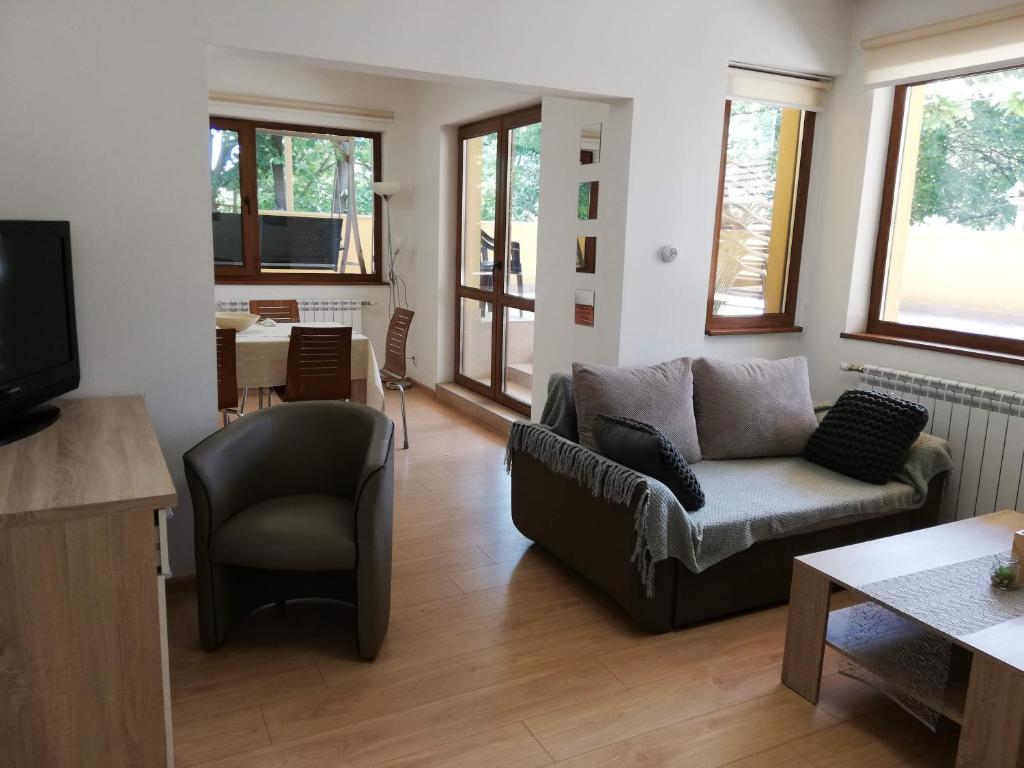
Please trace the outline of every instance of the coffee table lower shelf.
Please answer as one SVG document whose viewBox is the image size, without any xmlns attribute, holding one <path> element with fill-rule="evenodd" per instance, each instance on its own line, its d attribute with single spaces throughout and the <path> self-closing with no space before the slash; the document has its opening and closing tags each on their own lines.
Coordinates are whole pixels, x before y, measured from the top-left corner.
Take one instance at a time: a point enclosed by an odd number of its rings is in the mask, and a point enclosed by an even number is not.
<svg viewBox="0 0 1024 768">
<path fill-rule="evenodd" d="M 898 702 L 905 697 L 913 699 L 958 724 L 963 723 L 971 659 L 970 655 L 944 638 L 880 605 L 867 601 L 830 612 L 826 635 L 826 644 L 868 672 L 867 682 Z"/>
</svg>

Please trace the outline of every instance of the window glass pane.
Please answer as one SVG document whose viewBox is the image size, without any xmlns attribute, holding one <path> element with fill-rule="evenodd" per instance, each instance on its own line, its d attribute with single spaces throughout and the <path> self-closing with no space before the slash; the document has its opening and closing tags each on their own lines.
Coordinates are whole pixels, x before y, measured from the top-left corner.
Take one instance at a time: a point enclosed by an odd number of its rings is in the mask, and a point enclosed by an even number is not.
<svg viewBox="0 0 1024 768">
<path fill-rule="evenodd" d="M 537 253 L 537 236 L 539 217 L 540 162 L 541 125 L 539 122 L 509 130 L 508 199 L 509 252 L 506 256 L 506 293 L 531 298 L 535 297 Z"/>
<path fill-rule="evenodd" d="M 1024 340 L 1024 192 L 1024 68 L 924 84 L 907 89 L 901 163 L 895 194 L 886 276 L 880 319 L 892 322 Z"/>
<path fill-rule="evenodd" d="M 210 128 L 211 199 L 214 263 L 218 266 L 239 266 L 243 265 L 242 226 L 242 198 L 239 174 L 239 141 L 237 132 Z"/>
<path fill-rule="evenodd" d="M 733 100 L 730 109 L 715 282 L 714 314 L 720 316 L 753 316 L 783 312 L 785 308 L 785 289 L 789 263 L 793 208 L 795 204 L 803 115 L 801 110 L 738 100 Z"/>
<path fill-rule="evenodd" d="M 491 362 L 493 315 L 493 304 L 467 298 L 460 298 L 461 321 L 460 326 L 461 335 L 459 357 L 459 373 L 489 387 L 491 383 Z"/>
<path fill-rule="evenodd" d="M 494 250 L 498 133 L 491 133 L 480 137 L 471 138 L 463 141 L 462 260 L 462 285 L 493 291 Z"/>
<path fill-rule="evenodd" d="M 369 138 L 258 129 L 256 133 L 256 156 L 261 268 L 265 270 L 322 271 L 356 274 L 373 274 L 374 268 L 373 140 Z"/>
<path fill-rule="evenodd" d="M 502 388 L 505 394 L 527 404 L 532 402 L 534 312 L 506 307 L 504 311 L 504 338 Z"/>
</svg>

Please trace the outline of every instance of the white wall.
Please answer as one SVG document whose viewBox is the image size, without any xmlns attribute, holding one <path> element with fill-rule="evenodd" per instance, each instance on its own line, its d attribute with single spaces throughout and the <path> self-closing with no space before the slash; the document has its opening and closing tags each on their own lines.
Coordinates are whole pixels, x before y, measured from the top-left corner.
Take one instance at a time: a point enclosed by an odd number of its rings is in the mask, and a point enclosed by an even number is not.
<svg viewBox="0 0 1024 768">
<path fill-rule="evenodd" d="M 216 418 L 214 336 L 210 316 L 213 288 L 206 148 L 206 84 L 204 46 L 195 21 L 197 9 L 193 2 L 141 3 L 136 0 L 99 0 L 86 4 L 32 0 L 4 0 L 0 16 L 0 218 L 70 219 L 82 380 L 77 396 L 143 393 L 179 492 L 178 514 L 170 529 L 174 568 L 190 569 L 192 560 L 191 515 L 182 475 L 181 454 L 209 432 Z"/>
<path fill-rule="evenodd" d="M 538 418 L 546 396 L 547 377 L 554 371 L 567 371 L 575 360 L 615 365 L 618 359 L 624 258 L 625 219 L 631 104 L 620 102 L 614 104 L 548 96 L 543 99 L 542 151 L 539 230 L 533 392 L 534 416 Z M 580 165 L 580 128 L 595 123 L 602 124 L 602 145 L 598 164 Z M 577 219 L 578 187 L 582 181 L 599 181 L 598 218 L 590 222 Z M 576 326 L 574 322 L 574 293 L 576 289 L 595 291 L 595 327 Z M 576 236 L 596 236 L 596 273 L 576 273 Z"/>
<path fill-rule="evenodd" d="M 591 352 L 631 364 L 688 354 L 810 354 L 819 396 L 842 386 L 832 371 L 841 358 L 894 364 L 951 376 L 1014 386 L 1019 368 L 837 339 L 857 307 L 850 303 L 851 281 L 875 216 L 871 190 L 861 196 L 862 183 L 878 170 L 873 138 L 885 116 L 871 113 L 871 95 L 860 86 L 858 39 L 1003 4 L 1006 0 L 756 0 L 649 2 L 626 14 L 617 0 L 416 3 L 405 0 L 310 0 L 298 14 L 294 4 L 265 0 L 158 3 L 152 0 L 96 0 L 86 6 L 53 0 L 6 0 L 0 12 L 0 97 L 4 151 L 0 155 L 0 216 L 71 219 L 83 370 L 82 393 L 144 392 L 183 502 L 171 533 L 176 568 L 187 569 L 191 560 L 191 527 L 180 469 L 180 454 L 212 428 L 215 406 L 213 335 L 207 315 L 214 300 L 208 202 L 206 44 L 332 61 L 371 74 L 405 75 L 452 81 L 415 88 L 407 165 L 385 169 L 412 180 L 410 192 L 395 199 L 395 231 L 413 243 L 403 267 L 416 294 L 412 352 L 418 352 L 417 378 L 432 382 L 451 372 L 451 330 L 455 125 L 548 96 L 630 99 L 613 107 L 609 121 L 628 134 L 628 163 L 602 182 L 602 205 L 618 182 L 624 196 L 621 327 Z M 726 71 L 730 59 L 810 72 L 851 73 L 839 80 L 818 126 L 798 316 L 805 334 L 708 340 L 703 335 Z M 280 80 L 307 99 L 333 84 L 305 77 Z M 681 251 L 677 263 L 663 266 L 655 252 L 667 242 Z M 543 365 L 561 366 L 573 350 L 564 344 Z M 605 309 L 603 286 L 597 298 L 598 323 Z M 397 132 L 406 112 L 395 106 Z M 398 143 L 384 163 L 397 162 Z M 365 90 L 357 101 L 373 107 Z"/>
<path fill-rule="evenodd" d="M 53 0 L 7 0 L 0 23 L 0 90 L 5 148 L 0 160 L 0 183 L 0 208 L 4 217 L 62 217 L 72 220 L 83 365 L 83 393 L 144 392 L 182 497 L 172 531 L 175 567 L 185 571 L 191 563 L 191 530 L 187 494 L 180 476 L 180 454 L 213 428 L 214 406 L 213 332 L 206 318 L 214 299 L 206 188 L 207 44 L 324 60 L 377 74 L 427 74 L 453 83 L 425 86 L 414 101 L 415 125 L 426 126 L 410 141 L 414 189 L 395 199 L 396 234 L 412 233 L 406 264 L 418 295 L 413 347 L 427 382 L 449 376 L 452 347 L 434 342 L 452 334 L 451 292 L 454 236 L 446 202 L 454 199 L 454 125 L 552 95 L 591 95 L 633 98 L 629 176 L 618 179 L 628 193 L 620 360 L 631 362 L 691 351 L 703 341 L 699 316 L 708 275 L 715 166 L 726 61 L 731 58 L 818 71 L 840 68 L 844 0 L 736 0 L 727 4 L 660 3 L 653 12 L 624 14 L 613 0 L 526 1 L 510 6 L 455 0 L 442 4 L 314 0 L 297 15 L 294 5 L 265 0 L 212 0 L 208 3 L 100 0 L 85 6 Z M 248 72 L 314 100 L 333 86 L 328 78 L 279 76 L 250 63 L 222 61 L 223 71 L 211 66 L 212 82 L 231 67 L 233 87 Z M 652 260 L 663 242 L 674 242 L 684 255 L 672 269 Z M 373 107 L 364 91 L 357 101 Z M 403 117 L 396 106 L 395 131 Z"/>
<path fill-rule="evenodd" d="M 634 96 L 633 155 L 630 162 L 629 209 L 620 363 L 635 364 L 679 355 L 748 356 L 778 357 L 801 353 L 803 341 L 800 334 L 708 338 L 704 333 L 721 145 L 727 62 L 747 62 L 803 72 L 837 74 L 845 67 L 847 3 L 782 2 L 741 3 L 729 2 L 707 7 L 697 13 L 710 18 L 707 26 L 691 25 L 674 45 L 675 55 L 648 71 L 658 74 L 639 80 L 640 92 Z M 818 258 L 813 234 L 818 202 L 813 195 L 808 207 L 808 232 L 803 253 L 804 266 Z M 656 250 L 666 242 L 679 248 L 678 260 L 668 266 L 657 259 Z M 829 180 L 816 157 L 812 166 L 812 190 Z M 796 323 L 803 321 L 809 296 L 800 290 Z M 824 113 L 817 125 L 818 135 L 829 130 L 829 116 Z M 686 3 L 685 13 L 693 13 L 694 4 Z"/>
<path fill-rule="evenodd" d="M 629 365 L 683 354 L 778 355 L 800 352 L 803 341 L 798 335 L 707 340 L 703 334 L 727 62 L 735 60 L 812 72 L 837 73 L 843 70 L 848 50 L 849 4 L 844 0 L 734 0 L 724 3 L 651 3 L 641 12 L 623 14 L 621 3 L 610 0 L 523 1 L 510 6 L 462 0 L 433 4 L 358 1 L 316 4 L 317 25 L 302 24 L 291 8 L 266 0 L 217 0 L 206 5 L 208 36 L 218 44 L 337 60 L 366 71 L 401 73 L 420 72 L 442 78 L 472 78 L 492 84 L 508 83 L 550 95 L 581 95 L 633 98 L 628 174 L 617 181 L 628 186 L 621 316 L 617 359 Z M 438 333 L 446 333 L 444 313 L 450 314 L 450 279 L 428 270 L 425 276 L 440 279 Z M 681 252 L 677 262 L 666 266 L 657 259 L 657 249 L 670 242 Z M 813 262 L 815 242 L 810 234 L 804 262 Z M 335 30 L 355 27 L 363 33 L 356 36 L 338 36 Z M 441 354 L 436 371 L 451 370 L 450 361 Z M 816 218 L 816 199 L 808 215 Z"/>
<path fill-rule="evenodd" d="M 850 64 L 846 75 L 838 80 L 829 99 L 827 115 L 828 130 L 816 137 L 814 162 L 829 169 L 824 185 L 818 185 L 818 219 L 808 223 L 808 231 L 813 233 L 814 255 L 804 268 L 800 290 L 805 328 L 802 351 L 809 357 L 815 396 L 828 399 L 851 385 L 854 379 L 837 368 L 842 361 L 870 363 L 1018 390 L 1022 388 L 1022 373 L 1017 366 L 934 352 L 838 338 L 842 331 L 862 331 L 866 320 L 869 282 L 874 252 L 892 98 L 891 89 L 873 90 L 864 85 L 864 59 L 858 43 L 863 39 L 1002 7 L 1002 0 L 907 0 L 897 3 L 880 0 L 858 1 L 847 44 Z"/>
<path fill-rule="evenodd" d="M 420 72 L 436 77 L 510 83 L 550 95 L 587 93 L 632 99 L 628 175 L 619 179 L 627 190 L 619 344 L 601 344 L 626 365 L 683 355 L 809 355 L 816 397 L 832 396 L 850 382 L 836 368 L 842 359 L 880 363 L 1019 389 L 1018 370 L 1008 365 L 839 338 L 840 331 L 862 329 L 866 305 L 866 280 L 873 248 L 888 107 L 887 97 L 864 88 L 860 39 L 1000 7 L 1003 0 L 828 0 L 739 0 L 711 5 L 692 1 L 652 5 L 658 12 L 622 14 L 614 1 L 547 3 L 537 0 L 497 7 L 456 0 L 441 7 L 362 0 L 318 7 L 321 23 L 315 31 L 296 23 L 291 12 L 267 0 L 217 0 L 205 7 L 212 42 L 334 59 L 367 71 Z M 706 338 L 703 331 L 712 239 L 726 65 L 729 60 L 840 75 L 817 124 L 797 315 L 803 334 Z M 417 260 L 416 273 L 431 318 L 413 330 L 417 348 L 451 334 L 450 260 L 431 256 Z M 433 137 L 429 137 L 429 175 L 419 177 L 445 195 L 454 193 L 453 157 L 434 168 Z M 428 381 L 446 378 L 451 368 L 450 345 L 440 343 L 419 376 Z M 434 200 L 417 214 L 416 235 L 431 234 Z M 656 252 L 666 242 L 677 246 L 681 257 L 671 266 L 657 261 Z M 355 25 L 367 34 L 342 40 L 331 32 L 340 24 Z M 563 352 L 541 349 L 542 366 L 563 366 Z M 439 252 L 450 252 L 451 233 L 441 215 Z M 577 329 L 571 328 L 555 346 L 578 346 Z M 606 292 L 597 293 L 599 334 Z M 430 97 L 423 97 L 418 109 L 430 113 Z M 377 45 L 377 33 L 386 33 L 390 45 Z M 566 314 L 559 301 L 546 312 Z M 415 248 L 435 248 L 418 237 Z M 546 304 L 541 281 L 539 307 Z M 595 354 L 582 341 L 582 354 Z"/>
</svg>

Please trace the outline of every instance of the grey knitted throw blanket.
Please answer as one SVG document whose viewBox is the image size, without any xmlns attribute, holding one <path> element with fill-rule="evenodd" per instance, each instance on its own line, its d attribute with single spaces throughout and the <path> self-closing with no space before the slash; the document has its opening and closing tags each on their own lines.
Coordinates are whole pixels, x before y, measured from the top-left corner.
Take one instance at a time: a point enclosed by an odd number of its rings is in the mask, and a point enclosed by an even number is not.
<svg viewBox="0 0 1024 768">
<path fill-rule="evenodd" d="M 670 490 L 661 482 L 610 460 L 559 433 L 572 433 L 575 419 L 569 419 L 572 389 L 563 376 L 549 384 L 549 403 L 553 396 L 562 403 L 544 409 L 550 423 L 514 422 L 506 447 L 506 470 L 510 471 L 516 453 L 525 453 L 610 503 L 626 505 L 634 511 L 635 544 L 632 557 L 648 595 L 652 596 L 655 564 L 672 556 L 696 574 L 759 541 L 852 522 L 920 506 L 926 498 L 930 479 L 952 467 L 953 462 L 948 442 L 925 434 L 914 445 L 898 478 L 882 486 L 869 484 L 837 473 L 798 457 L 704 461 L 691 466 L 708 498 L 704 509 L 687 513 Z"/>
<path fill-rule="evenodd" d="M 640 473 L 608 459 L 555 433 L 550 427 L 523 421 L 513 423 L 508 438 L 505 461 L 506 471 L 510 473 L 514 453 L 525 453 L 541 461 L 552 471 L 574 480 L 580 485 L 589 489 L 593 495 L 613 504 L 634 505 L 634 526 L 636 538 L 632 559 L 637 565 L 642 583 L 646 586 L 648 597 L 653 596 L 653 574 L 656 563 L 668 556 L 666 542 L 661 541 L 662 546 L 652 547 L 649 523 L 652 496 L 659 511 L 657 518 L 663 523 L 673 505 L 682 509 L 667 487 Z"/>
</svg>

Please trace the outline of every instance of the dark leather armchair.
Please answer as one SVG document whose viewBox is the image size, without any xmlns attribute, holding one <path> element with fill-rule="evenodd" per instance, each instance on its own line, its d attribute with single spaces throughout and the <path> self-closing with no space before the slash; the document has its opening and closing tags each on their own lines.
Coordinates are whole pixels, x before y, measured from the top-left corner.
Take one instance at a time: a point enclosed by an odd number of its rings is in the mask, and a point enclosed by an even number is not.
<svg viewBox="0 0 1024 768">
<path fill-rule="evenodd" d="M 390 607 L 394 457 L 394 424 L 386 415 L 366 406 L 350 402 L 292 402 L 247 415 L 207 438 L 184 455 L 184 465 L 195 514 L 195 542 L 201 644 L 210 651 L 221 645 L 235 619 L 264 605 L 300 598 L 333 598 L 356 605 L 358 654 L 369 661 L 376 657 L 387 630 Z"/>
</svg>

